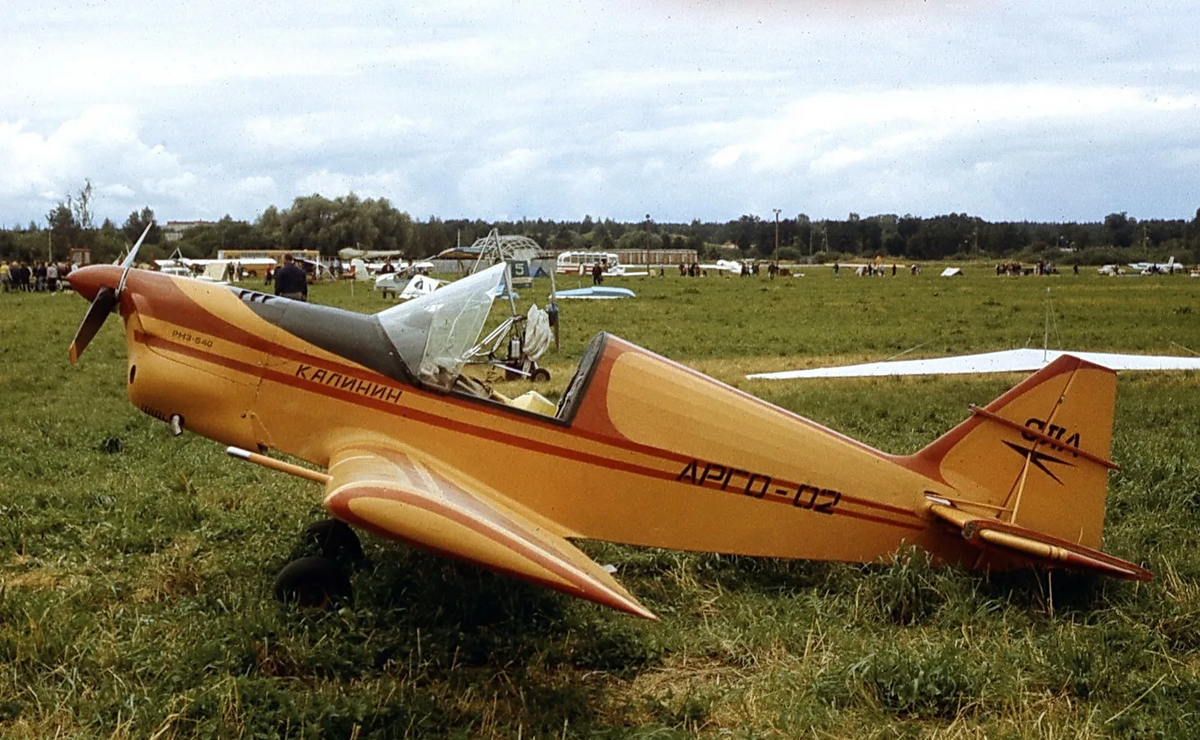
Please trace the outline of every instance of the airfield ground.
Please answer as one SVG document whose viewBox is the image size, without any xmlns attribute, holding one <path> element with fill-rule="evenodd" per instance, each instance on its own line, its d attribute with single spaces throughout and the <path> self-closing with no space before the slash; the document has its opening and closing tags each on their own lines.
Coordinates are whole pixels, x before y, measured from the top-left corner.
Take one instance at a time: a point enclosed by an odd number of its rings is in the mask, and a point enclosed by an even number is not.
<svg viewBox="0 0 1200 740">
<path fill-rule="evenodd" d="M 0 300 L 0 736 L 8 738 L 351 737 L 1197 737 L 1200 726 L 1200 378 L 1192 373 L 1125 375 L 1120 380 L 1113 457 L 1125 470 L 1111 474 L 1105 548 L 1155 571 L 1148 585 L 1041 574 L 985 577 L 929 568 L 918 552 L 875 566 L 759 560 L 585 543 L 585 548 L 663 619 L 657 625 L 364 536 L 369 565 L 357 574 L 355 606 L 329 614 L 282 607 L 269 594 L 275 574 L 296 548 L 301 529 L 320 516 L 318 487 L 229 459 L 218 444 L 188 435 L 178 439 L 124 400 L 124 350 L 117 322 L 109 322 L 78 367 L 68 366 L 65 350 L 87 306 L 71 295 L 4 294 Z M 639 292 L 634 300 L 563 303 L 563 349 L 547 357 L 551 394 L 562 389 L 589 337 L 603 328 L 887 451 L 912 452 L 1015 383 L 1017 376 L 776 382 L 743 380 L 744 373 L 887 358 L 914 348 L 907 357 L 1041 345 L 1050 295 L 1050 344 L 1058 348 L 1166 353 L 1200 350 L 1200 281 L 1182 277 L 1108 279 L 1094 274 L 998 279 L 990 266 L 968 267 L 963 278 L 940 279 L 931 265 L 922 276 L 862 278 L 810 267 L 805 278 L 646 278 L 608 281 Z M 372 312 L 385 305 L 378 295 L 344 284 L 313 287 L 314 301 Z M 547 280 L 522 297 L 546 296 Z"/>
</svg>

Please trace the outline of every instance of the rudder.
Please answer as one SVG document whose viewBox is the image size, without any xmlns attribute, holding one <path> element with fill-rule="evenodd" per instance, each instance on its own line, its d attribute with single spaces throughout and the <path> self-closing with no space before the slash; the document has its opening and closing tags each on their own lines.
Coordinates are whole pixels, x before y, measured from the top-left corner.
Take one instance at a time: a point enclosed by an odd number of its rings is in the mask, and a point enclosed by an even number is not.
<svg viewBox="0 0 1200 740">
<path fill-rule="evenodd" d="M 1072 543 L 1096 549 L 1100 548 L 1107 490 L 1107 470 L 1118 467 L 1109 461 L 1117 379 L 1114 371 L 1066 354 L 982 408 L 972 406 L 973 415 L 908 460 L 913 466 L 935 471 L 967 501 L 987 510 L 995 519 Z"/>
</svg>

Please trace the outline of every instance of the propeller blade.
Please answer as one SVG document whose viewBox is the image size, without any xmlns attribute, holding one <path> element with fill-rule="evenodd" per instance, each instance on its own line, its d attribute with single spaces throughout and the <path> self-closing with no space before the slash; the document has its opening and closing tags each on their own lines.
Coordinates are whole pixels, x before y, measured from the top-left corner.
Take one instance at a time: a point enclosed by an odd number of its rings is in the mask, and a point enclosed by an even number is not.
<svg viewBox="0 0 1200 740">
<path fill-rule="evenodd" d="M 123 291 L 129 271 L 133 266 L 138 251 L 153 225 L 153 221 L 148 224 L 139 238 L 133 246 L 121 265 L 124 269 L 116 293 L 118 297 Z"/>
<path fill-rule="evenodd" d="M 153 224 L 148 224 L 121 264 L 122 272 L 118 285 L 115 289 L 105 286 L 99 288 L 82 321 L 69 348 L 69 359 L 72 364 L 76 364 L 79 358 L 103 325 L 108 316 L 118 304 L 119 298 L 124 289 L 129 272 L 132 268 L 139 249 L 149 232 Z"/>
<path fill-rule="evenodd" d="M 76 364 L 79 358 L 117 304 L 117 294 L 112 288 L 102 287 L 89 307 L 75 335 L 69 348 L 69 359 L 72 364 Z"/>
</svg>

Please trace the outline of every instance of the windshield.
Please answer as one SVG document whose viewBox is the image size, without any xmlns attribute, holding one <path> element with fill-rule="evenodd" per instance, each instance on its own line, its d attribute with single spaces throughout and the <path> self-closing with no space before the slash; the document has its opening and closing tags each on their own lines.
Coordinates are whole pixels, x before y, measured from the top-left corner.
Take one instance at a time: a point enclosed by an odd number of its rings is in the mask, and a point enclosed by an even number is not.
<svg viewBox="0 0 1200 740">
<path fill-rule="evenodd" d="M 444 390 L 450 390 L 461 373 L 467 351 L 476 344 L 490 312 L 493 299 L 503 291 L 507 265 L 502 263 L 454 282 L 433 292 L 378 314 L 380 323 L 408 369 L 423 382 Z"/>
</svg>

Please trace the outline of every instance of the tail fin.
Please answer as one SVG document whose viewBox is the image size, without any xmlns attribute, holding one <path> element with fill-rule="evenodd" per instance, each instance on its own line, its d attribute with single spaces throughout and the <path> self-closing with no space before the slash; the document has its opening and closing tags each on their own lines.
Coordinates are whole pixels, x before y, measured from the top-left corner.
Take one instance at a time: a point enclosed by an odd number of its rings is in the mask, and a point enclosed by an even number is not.
<svg viewBox="0 0 1200 740">
<path fill-rule="evenodd" d="M 973 416 L 909 459 L 913 465 L 938 474 L 967 501 L 988 511 L 988 516 L 1017 527 L 1088 548 L 1100 548 L 1107 486 L 1107 470 L 1118 467 L 1109 461 L 1117 376 L 1113 371 L 1066 354 L 983 408 L 972 407 Z"/>
</svg>

